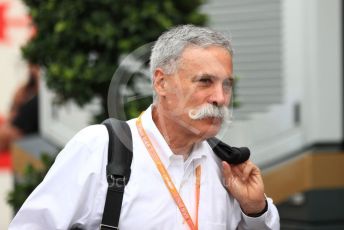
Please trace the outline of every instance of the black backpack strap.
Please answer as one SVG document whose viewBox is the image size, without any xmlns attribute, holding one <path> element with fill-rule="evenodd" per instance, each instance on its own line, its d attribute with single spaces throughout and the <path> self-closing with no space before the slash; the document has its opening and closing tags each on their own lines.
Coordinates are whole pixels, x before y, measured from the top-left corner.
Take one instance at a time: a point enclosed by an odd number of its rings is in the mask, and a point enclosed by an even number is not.
<svg viewBox="0 0 344 230">
<path fill-rule="evenodd" d="M 250 150 L 246 147 L 239 147 L 241 148 L 236 147 L 232 147 L 214 137 L 213 138 L 207 139 L 207 141 L 210 146 L 213 150 L 216 155 L 222 160 L 227 162 L 230 164 L 239 164 L 244 162 L 249 159 L 250 155 Z"/>
<path fill-rule="evenodd" d="M 102 220 L 100 227 L 101 230 L 109 230 L 118 229 L 118 227 L 123 197 L 124 189 L 129 180 L 131 171 L 130 168 L 133 154 L 132 151 L 132 138 L 130 128 L 126 122 L 110 118 L 103 122 L 107 129 L 109 134 L 108 157 L 108 163 L 106 169 L 106 174 L 108 183 L 108 187 L 104 209 Z"/>
</svg>

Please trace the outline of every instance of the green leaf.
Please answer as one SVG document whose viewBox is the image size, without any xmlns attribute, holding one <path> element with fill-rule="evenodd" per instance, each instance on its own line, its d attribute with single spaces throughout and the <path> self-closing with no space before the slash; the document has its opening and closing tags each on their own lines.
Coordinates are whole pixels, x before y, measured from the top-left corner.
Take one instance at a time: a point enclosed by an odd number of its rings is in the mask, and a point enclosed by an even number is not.
<svg viewBox="0 0 344 230">
<path fill-rule="evenodd" d="M 63 21 L 58 21 L 60 22 L 57 22 L 54 28 L 54 31 L 57 33 L 63 32 L 67 27 L 67 22 Z"/>
</svg>

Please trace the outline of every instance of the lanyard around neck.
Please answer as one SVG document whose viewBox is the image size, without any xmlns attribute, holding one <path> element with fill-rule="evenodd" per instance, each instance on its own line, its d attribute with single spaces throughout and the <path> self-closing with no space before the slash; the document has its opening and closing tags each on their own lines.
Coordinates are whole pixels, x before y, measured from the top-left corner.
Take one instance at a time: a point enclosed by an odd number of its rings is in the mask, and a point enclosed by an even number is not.
<svg viewBox="0 0 344 230">
<path fill-rule="evenodd" d="M 167 171 L 154 148 L 151 142 L 142 125 L 141 116 L 137 119 L 136 124 L 138 131 L 145 146 L 156 165 L 163 179 L 166 186 L 170 192 L 182 215 L 185 220 L 189 226 L 191 230 L 198 230 L 198 214 L 200 194 L 200 186 L 201 170 L 201 166 L 198 166 L 195 171 L 196 177 L 196 190 L 195 188 L 196 196 L 196 213 L 195 224 L 194 224 L 188 211 L 174 184 L 173 183 Z"/>
</svg>

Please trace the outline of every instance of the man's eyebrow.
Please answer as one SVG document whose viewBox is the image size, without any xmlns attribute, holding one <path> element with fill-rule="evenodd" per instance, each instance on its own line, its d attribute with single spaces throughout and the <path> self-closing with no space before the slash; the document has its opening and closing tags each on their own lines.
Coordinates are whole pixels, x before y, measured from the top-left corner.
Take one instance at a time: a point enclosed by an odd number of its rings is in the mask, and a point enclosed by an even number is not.
<svg viewBox="0 0 344 230">
<path fill-rule="evenodd" d="M 234 82 L 235 80 L 234 76 L 232 75 L 230 75 L 227 77 L 229 81 Z"/>
<path fill-rule="evenodd" d="M 197 80 L 204 77 L 213 79 L 217 79 L 221 78 L 217 76 L 212 74 L 205 73 L 203 74 L 196 75 L 191 79 L 193 80 Z M 231 75 L 230 75 L 226 77 L 225 80 L 234 81 L 234 77 Z"/>
</svg>

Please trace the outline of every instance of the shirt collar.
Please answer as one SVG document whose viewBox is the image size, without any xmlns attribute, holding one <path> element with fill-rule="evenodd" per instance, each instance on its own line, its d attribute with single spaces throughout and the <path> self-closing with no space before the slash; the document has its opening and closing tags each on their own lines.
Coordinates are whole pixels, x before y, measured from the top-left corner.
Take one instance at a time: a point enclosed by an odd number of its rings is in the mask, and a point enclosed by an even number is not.
<svg viewBox="0 0 344 230">
<path fill-rule="evenodd" d="M 203 142 L 195 144 L 190 155 L 189 156 L 187 160 L 186 159 L 184 166 L 186 170 L 194 160 L 196 163 L 195 167 L 197 167 L 200 163 L 201 165 L 202 159 L 205 159 L 206 157 L 207 148 L 205 147 L 205 143 L 203 140 Z"/>
<path fill-rule="evenodd" d="M 175 159 L 179 157 L 179 156 L 174 154 L 168 145 L 166 141 L 160 132 L 152 118 L 152 113 L 153 105 L 150 105 L 148 109 L 143 113 L 141 117 L 143 128 L 144 128 L 154 147 L 161 160 L 164 164 L 166 166 L 167 166 Z M 195 145 L 192 150 L 186 162 L 187 165 L 191 163 L 194 160 L 199 159 L 206 155 L 205 146 L 203 145 L 207 142 L 203 142 L 196 144 Z"/>
</svg>

